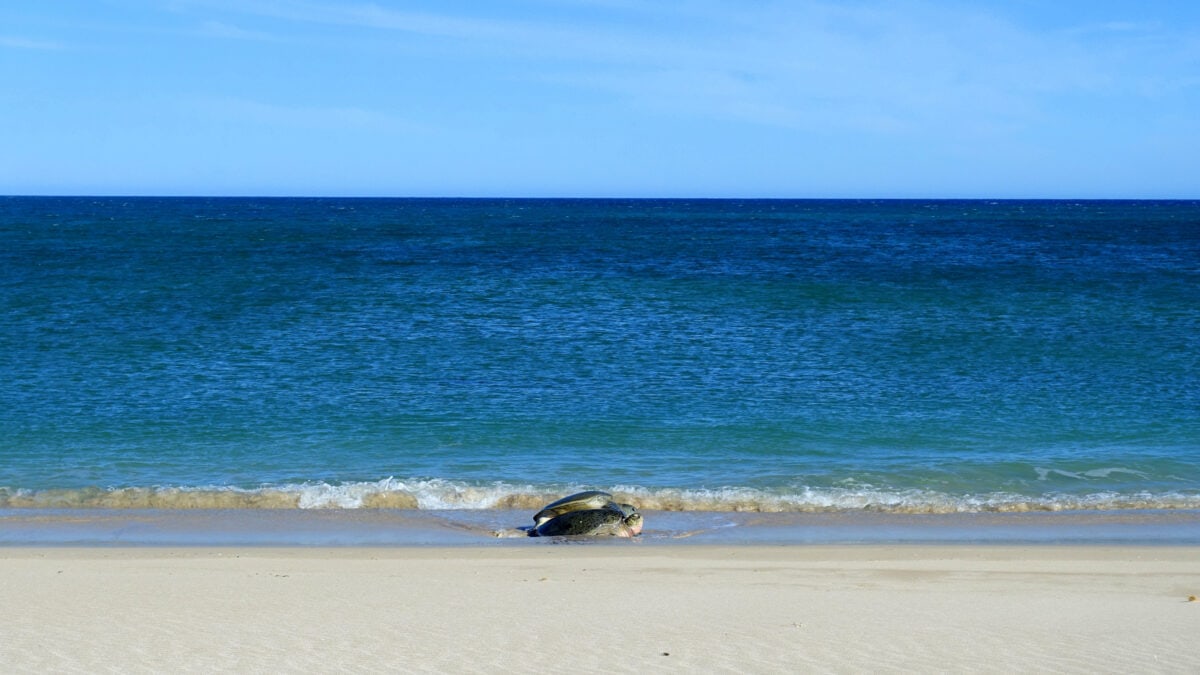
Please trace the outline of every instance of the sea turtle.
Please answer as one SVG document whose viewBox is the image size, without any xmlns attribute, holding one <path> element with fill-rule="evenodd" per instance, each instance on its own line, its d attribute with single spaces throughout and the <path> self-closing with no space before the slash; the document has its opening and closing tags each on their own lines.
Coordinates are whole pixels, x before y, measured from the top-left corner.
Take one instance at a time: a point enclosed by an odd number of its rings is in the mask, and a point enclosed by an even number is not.
<svg viewBox="0 0 1200 675">
<path fill-rule="evenodd" d="M 573 511 L 602 509 L 613 503 L 611 494 L 606 492 L 593 490 L 581 492 L 564 497 L 547 505 L 533 517 L 536 527 L 557 516 Z M 614 504 L 614 508 L 621 509 Z"/>
<path fill-rule="evenodd" d="M 579 535 L 632 537 L 642 533 L 643 519 L 640 513 L 635 512 L 626 517 L 619 509 L 601 508 L 570 511 L 552 518 L 537 526 L 533 532 L 538 536 L 575 536 Z"/>
</svg>

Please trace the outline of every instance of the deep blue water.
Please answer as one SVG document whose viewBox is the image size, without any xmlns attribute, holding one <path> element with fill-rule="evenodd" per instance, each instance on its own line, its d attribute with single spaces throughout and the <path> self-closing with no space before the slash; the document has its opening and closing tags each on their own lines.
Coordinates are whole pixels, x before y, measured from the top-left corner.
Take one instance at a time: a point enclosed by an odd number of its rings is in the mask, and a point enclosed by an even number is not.
<svg viewBox="0 0 1200 675">
<path fill-rule="evenodd" d="M 970 510 L 1035 508 L 1200 507 L 1200 202 L 938 201 L 159 199 L 0 197 L 0 505 L 160 505 L 372 505 L 471 506 L 524 505 L 573 487 L 612 488 L 665 508 Z"/>
</svg>

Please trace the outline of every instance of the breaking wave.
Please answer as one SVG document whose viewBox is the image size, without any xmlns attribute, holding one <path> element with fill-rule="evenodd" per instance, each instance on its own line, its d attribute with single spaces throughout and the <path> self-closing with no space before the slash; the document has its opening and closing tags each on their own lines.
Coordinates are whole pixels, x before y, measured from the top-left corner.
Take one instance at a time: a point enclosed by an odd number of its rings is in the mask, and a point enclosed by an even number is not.
<svg viewBox="0 0 1200 675">
<path fill-rule="evenodd" d="M 291 484 L 250 488 L 214 486 L 202 487 L 127 487 L 35 490 L 0 487 L 0 508 L 217 509 L 534 509 L 573 491 L 598 488 L 612 492 L 617 500 L 633 503 L 645 510 L 751 512 L 813 512 L 866 511 L 915 514 L 1147 509 L 1200 509 L 1200 492 L 1049 494 L 1034 496 L 1005 493 L 958 495 L 925 490 L 895 490 L 864 488 L 805 488 L 793 491 L 771 491 L 748 488 L 683 489 L 630 486 L 540 486 L 503 483 L 475 484 L 437 479 L 405 480 L 390 478 L 373 482 Z"/>
</svg>

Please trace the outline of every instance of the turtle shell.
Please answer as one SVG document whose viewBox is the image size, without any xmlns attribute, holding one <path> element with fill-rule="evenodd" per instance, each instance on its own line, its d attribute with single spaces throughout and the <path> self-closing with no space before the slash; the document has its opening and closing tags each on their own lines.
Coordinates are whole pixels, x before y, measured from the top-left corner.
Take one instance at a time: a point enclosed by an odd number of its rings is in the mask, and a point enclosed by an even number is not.
<svg viewBox="0 0 1200 675">
<path fill-rule="evenodd" d="M 584 491 L 564 497 L 545 506 L 534 517 L 535 524 L 539 526 L 549 520 L 563 514 L 574 511 L 603 509 L 612 502 L 612 495 L 602 491 Z"/>
</svg>

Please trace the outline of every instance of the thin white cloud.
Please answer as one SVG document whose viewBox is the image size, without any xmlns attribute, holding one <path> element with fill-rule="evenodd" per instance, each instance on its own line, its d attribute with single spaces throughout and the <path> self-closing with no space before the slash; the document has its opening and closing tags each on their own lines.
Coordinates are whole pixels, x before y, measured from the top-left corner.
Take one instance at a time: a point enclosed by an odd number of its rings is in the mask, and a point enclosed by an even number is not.
<svg viewBox="0 0 1200 675">
<path fill-rule="evenodd" d="M 468 39 L 512 37 L 527 34 L 530 25 L 508 20 L 487 19 L 443 13 L 421 12 L 392 9 L 369 3 L 342 3 L 262 0 L 246 0 L 234 3 L 221 0 L 185 0 L 175 4 L 176 8 L 197 7 L 237 14 L 251 15 L 295 22 L 406 32 L 433 36 Z"/>
<path fill-rule="evenodd" d="M 931 2 L 867 3 L 712 1 L 668 4 L 622 0 L 575 1 L 589 8 L 586 19 L 567 19 L 563 12 L 523 18 L 498 18 L 475 11 L 417 12 L 364 3 L 196 0 L 207 7 L 280 20 L 417 35 L 458 41 L 462 58 L 493 59 L 502 67 L 516 56 L 525 61 L 508 72 L 510 76 L 602 91 L 635 106 L 687 115 L 714 116 L 776 126 L 818 129 L 832 125 L 879 133 L 910 133 L 917 129 L 971 134 L 1003 132 L 1038 122 L 1056 95 L 1138 95 L 1187 85 L 1164 81 L 1155 59 L 1184 59 L 1190 43 L 1153 22 L 1131 23 L 1114 21 L 1062 31 L 1040 30 L 1023 25 L 995 9 L 948 6 Z"/>
<path fill-rule="evenodd" d="M 0 47 L 15 49 L 36 50 L 52 51 L 66 49 L 66 45 L 59 42 L 33 39 L 16 36 L 6 36 L 0 35 Z"/>
<path fill-rule="evenodd" d="M 264 32 L 244 29 L 224 22 L 210 20 L 202 23 L 198 30 L 200 35 L 213 38 L 272 42 L 279 40 L 277 36 Z"/>
<path fill-rule="evenodd" d="M 231 122 L 281 128 L 338 131 L 349 129 L 360 129 L 384 133 L 409 133 L 421 130 L 419 125 L 386 113 L 353 106 L 318 106 L 284 105 L 237 98 L 209 98 L 197 102 L 193 109 L 210 118 Z"/>
<path fill-rule="evenodd" d="M 1117 34 L 1126 35 L 1134 33 L 1146 34 L 1160 32 L 1164 26 L 1158 22 L 1109 21 L 1107 22 L 1084 24 L 1071 27 L 1062 32 L 1069 35 L 1096 35 Z"/>
</svg>

